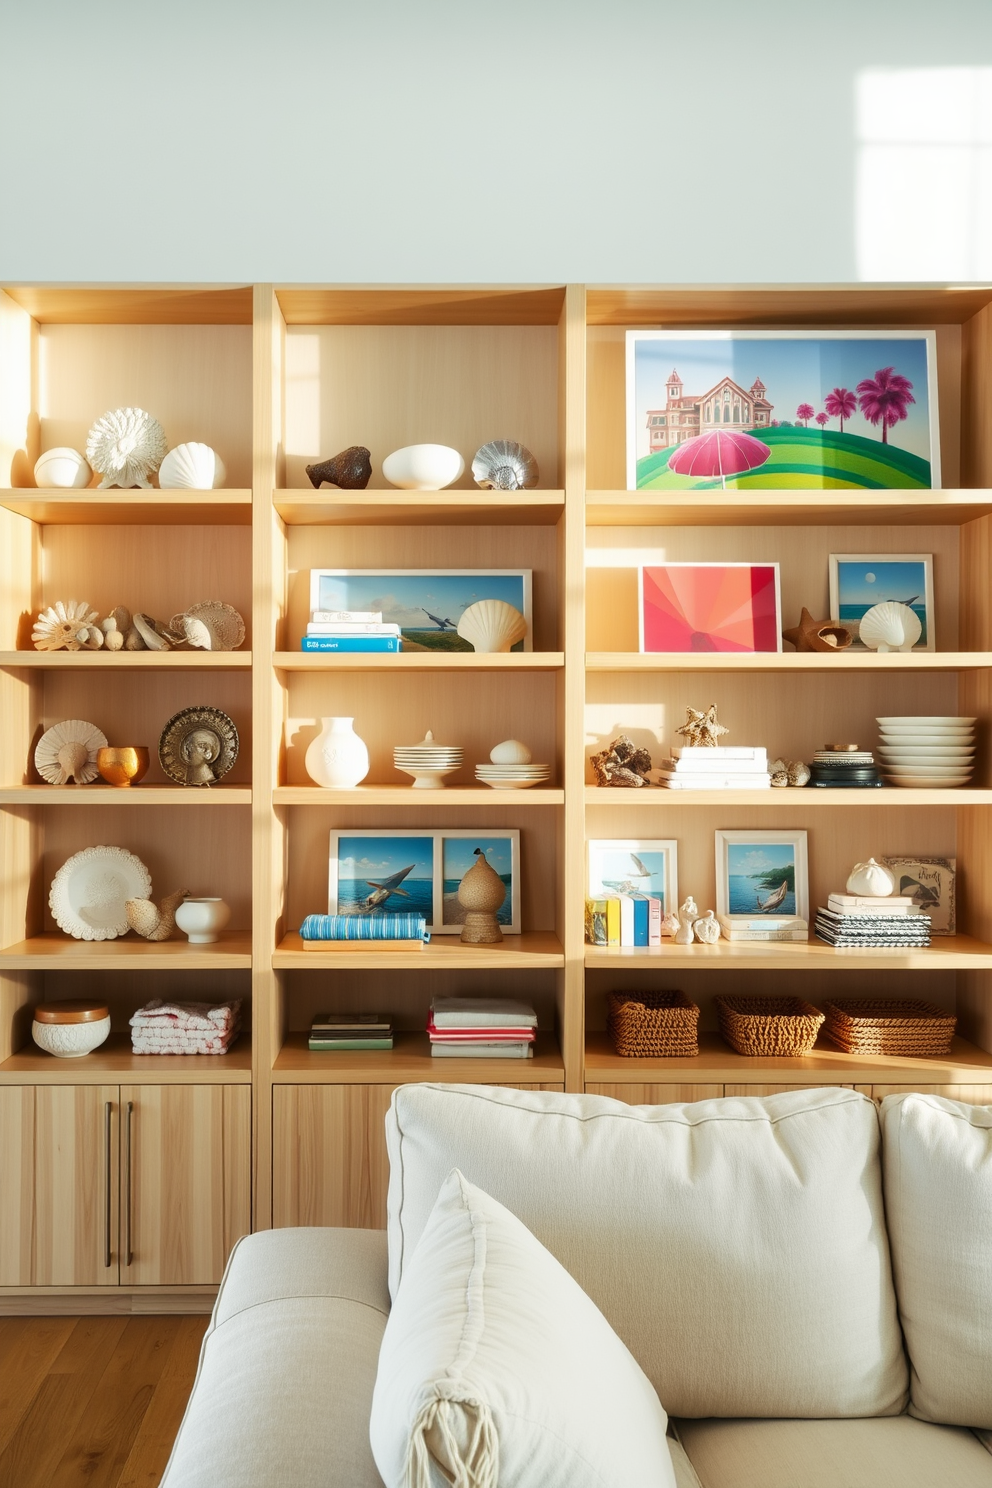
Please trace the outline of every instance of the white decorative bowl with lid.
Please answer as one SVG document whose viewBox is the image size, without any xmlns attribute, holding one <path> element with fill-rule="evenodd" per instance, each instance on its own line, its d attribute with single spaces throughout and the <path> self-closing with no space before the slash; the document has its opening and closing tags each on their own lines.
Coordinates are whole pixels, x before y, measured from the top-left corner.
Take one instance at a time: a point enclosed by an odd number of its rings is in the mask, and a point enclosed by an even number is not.
<svg viewBox="0 0 992 1488">
<path fill-rule="evenodd" d="M 110 1032 L 111 1022 L 108 1005 L 88 999 L 69 999 L 40 1004 L 35 1007 L 32 1034 L 35 1044 L 46 1052 L 60 1058 L 76 1058 L 89 1054 L 105 1042 Z"/>
</svg>

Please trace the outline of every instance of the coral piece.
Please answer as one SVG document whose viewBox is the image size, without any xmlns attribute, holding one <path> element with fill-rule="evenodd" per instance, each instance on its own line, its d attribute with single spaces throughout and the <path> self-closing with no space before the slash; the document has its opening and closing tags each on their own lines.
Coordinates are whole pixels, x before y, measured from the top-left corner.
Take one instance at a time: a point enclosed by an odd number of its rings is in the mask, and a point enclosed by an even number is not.
<svg viewBox="0 0 992 1488">
<path fill-rule="evenodd" d="M 713 704 L 705 710 L 696 710 L 690 707 L 686 707 L 686 723 L 675 730 L 676 734 L 685 738 L 687 745 L 691 747 L 716 747 L 718 738 L 729 734 L 729 729 L 717 721 L 717 705 Z"/>
<path fill-rule="evenodd" d="M 591 757 L 590 762 L 595 773 L 598 785 L 637 788 L 647 784 L 646 775 L 652 769 L 651 756 L 646 749 L 636 747 L 626 735 L 621 734 L 603 751 Z"/>
<path fill-rule="evenodd" d="M 324 482 L 342 489 L 364 489 L 368 486 L 372 472 L 370 450 L 363 446 L 351 446 L 325 461 L 306 466 L 306 473 L 313 486 L 318 489 Z"/>
<path fill-rule="evenodd" d="M 535 458 L 525 446 L 514 441 L 504 440 L 495 440 L 483 445 L 476 453 L 472 462 L 472 475 L 477 485 L 485 489 L 512 491 L 531 488 L 537 485 L 539 470 Z"/>
<path fill-rule="evenodd" d="M 98 777 L 97 751 L 108 744 L 105 735 L 95 726 L 84 720 L 73 719 L 57 723 L 43 734 L 35 749 L 34 762 L 39 774 L 50 784 L 64 785 L 71 779 L 78 784 L 90 783 Z"/>
<path fill-rule="evenodd" d="M 458 621 L 457 634 L 472 645 L 477 653 L 509 653 L 514 645 L 523 639 L 527 632 L 527 623 L 524 616 L 513 606 L 501 600 L 488 599 L 479 601 L 467 607 Z"/>
<path fill-rule="evenodd" d="M 780 758 L 768 764 L 772 787 L 804 787 L 812 776 L 808 766 L 803 761 L 785 761 Z"/>
<path fill-rule="evenodd" d="M 190 891 L 182 889 L 163 899 L 159 908 L 150 899 L 130 899 L 125 902 L 125 911 L 129 927 L 148 941 L 167 941 L 175 927 L 175 912 Z"/>
<path fill-rule="evenodd" d="M 69 650 L 76 651 L 88 642 L 90 626 L 94 625 L 98 618 L 96 611 L 90 609 L 88 602 L 60 601 L 39 613 L 32 632 L 32 640 L 36 649 L 43 651 Z"/>
<path fill-rule="evenodd" d="M 93 424 L 87 436 L 86 456 L 92 468 L 103 476 L 98 489 L 136 487 L 150 489 L 149 474 L 157 470 L 167 451 L 167 440 L 161 424 L 142 409 L 128 407 L 109 411 Z"/>
<path fill-rule="evenodd" d="M 852 645 L 854 635 L 848 628 L 831 619 L 816 620 L 804 606 L 798 625 L 782 632 L 783 639 L 793 645 L 797 651 L 826 653 L 846 649 Z"/>
</svg>

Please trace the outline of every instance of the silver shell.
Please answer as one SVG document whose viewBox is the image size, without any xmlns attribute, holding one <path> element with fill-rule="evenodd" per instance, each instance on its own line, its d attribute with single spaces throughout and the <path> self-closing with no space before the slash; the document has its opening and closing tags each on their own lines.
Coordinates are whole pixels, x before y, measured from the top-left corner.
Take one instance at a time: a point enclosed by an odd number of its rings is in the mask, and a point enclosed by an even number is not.
<svg viewBox="0 0 992 1488">
<path fill-rule="evenodd" d="M 536 459 L 526 447 L 514 441 L 494 440 L 483 445 L 475 454 L 472 464 L 472 476 L 478 486 L 487 489 L 511 491 L 535 487 L 540 476 Z"/>
</svg>

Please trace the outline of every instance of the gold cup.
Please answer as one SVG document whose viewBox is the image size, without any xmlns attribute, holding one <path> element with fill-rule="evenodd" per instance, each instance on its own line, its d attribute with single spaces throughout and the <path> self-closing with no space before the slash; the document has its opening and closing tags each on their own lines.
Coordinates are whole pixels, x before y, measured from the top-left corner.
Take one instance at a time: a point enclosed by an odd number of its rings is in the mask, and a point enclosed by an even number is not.
<svg viewBox="0 0 992 1488">
<path fill-rule="evenodd" d="M 149 767 L 149 748 L 144 746 L 111 747 L 107 746 L 97 749 L 96 763 L 100 776 L 107 782 L 116 787 L 129 787 L 133 782 L 137 783 L 144 777 Z"/>
</svg>

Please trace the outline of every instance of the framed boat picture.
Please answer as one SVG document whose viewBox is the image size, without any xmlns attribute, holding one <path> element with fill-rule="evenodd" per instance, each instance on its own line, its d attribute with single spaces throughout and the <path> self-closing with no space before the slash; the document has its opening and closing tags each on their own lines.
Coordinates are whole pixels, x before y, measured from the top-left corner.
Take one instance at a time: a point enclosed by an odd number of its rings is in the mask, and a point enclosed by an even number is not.
<svg viewBox="0 0 992 1488">
<path fill-rule="evenodd" d="M 782 648 L 779 564 L 773 563 L 666 563 L 643 565 L 639 570 L 639 648 L 642 653 L 780 652 Z"/>
<path fill-rule="evenodd" d="M 795 916 L 808 921 L 809 913 L 807 850 L 806 830 L 734 830 L 715 831 L 717 914 L 724 916 Z"/>
<path fill-rule="evenodd" d="M 936 333 L 931 330 L 671 330 L 630 330 L 626 334 L 626 421 L 627 489 L 636 490 L 697 489 L 928 489 L 940 486 L 936 372 Z"/>
</svg>

